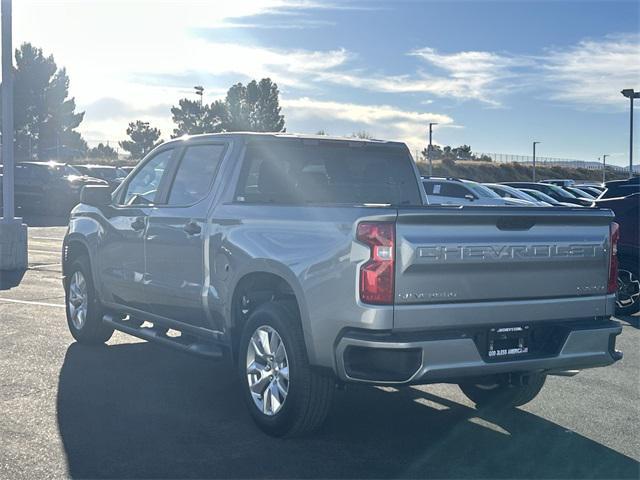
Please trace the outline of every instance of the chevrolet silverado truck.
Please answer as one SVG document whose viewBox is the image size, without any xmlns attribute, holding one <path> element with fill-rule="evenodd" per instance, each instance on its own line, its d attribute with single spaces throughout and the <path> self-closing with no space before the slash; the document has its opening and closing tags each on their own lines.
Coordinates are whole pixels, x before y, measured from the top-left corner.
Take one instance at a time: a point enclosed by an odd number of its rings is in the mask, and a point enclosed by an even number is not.
<svg viewBox="0 0 640 480">
<path fill-rule="evenodd" d="M 550 374 L 570 375 L 581 369 L 611 365 L 623 356 L 614 346 L 622 327 L 610 318 L 615 309 L 617 228 L 610 209 L 487 206 L 430 206 L 417 169 L 404 143 L 278 134 L 233 133 L 185 137 L 164 143 L 149 154 L 114 192 L 103 186 L 85 186 L 80 204 L 73 210 L 63 245 L 63 268 L 68 328 L 76 341 L 93 345 L 106 342 L 116 330 L 210 358 L 231 357 L 250 414 L 262 429 L 272 435 L 297 435 L 317 428 L 327 416 L 335 388 L 351 383 L 400 386 L 446 382 L 456 384 L 479 407 L 513 408 L 534 399 Z"/>
</svg>

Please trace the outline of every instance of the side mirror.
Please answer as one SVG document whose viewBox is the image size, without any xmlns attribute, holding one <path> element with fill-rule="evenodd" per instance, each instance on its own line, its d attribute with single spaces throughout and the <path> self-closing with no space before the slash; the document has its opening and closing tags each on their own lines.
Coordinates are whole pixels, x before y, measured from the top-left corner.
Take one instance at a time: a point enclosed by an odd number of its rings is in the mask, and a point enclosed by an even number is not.
<svg viewBox="0 0 640 480">
<path fill-rule="evenodd" d="M 112 191 L 111 187 L 104 185 L 87 185 L 82 188 L 80 199 L 81 203 L 96 207 L 102 207 L 111 204 L 112 199 L 111 195 Z"/>
</svg>

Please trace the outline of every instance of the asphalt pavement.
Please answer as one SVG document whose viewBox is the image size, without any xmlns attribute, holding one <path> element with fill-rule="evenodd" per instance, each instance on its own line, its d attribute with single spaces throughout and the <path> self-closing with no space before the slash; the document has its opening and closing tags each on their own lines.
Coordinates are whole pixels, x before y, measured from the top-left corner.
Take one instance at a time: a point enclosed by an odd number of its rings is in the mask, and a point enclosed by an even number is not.
<svg viewBox="0 0 640 480">
<path fill-rule="evenodd" d="M 328 420 L 320 431 L 304 438 L 272 439 L 256 429 L 245 410 L 233 372 L 227 361 L 215 363 L 116 333 L 105 347 L 85 347 L 74 342 L 66 327 L 60 260 L 63 226 L 29 228 L 30 269 L 21 278 L 0 274 L 0 479 L 68 477 L 83 478 L 294 478 L 379 478 L 383 477 L 450 478 L 640 478 L 640 333 L 637 316 L 620 319 L 624 327 L 617 343 L 625 358 L 612 367 L 585 371 L 574 377 L 550 377 L 540 395 L 528 405 L 513 411 L 476 410 L 453 384 L 400 389 L 353 386 L 339 392 Z"/>
</svg>

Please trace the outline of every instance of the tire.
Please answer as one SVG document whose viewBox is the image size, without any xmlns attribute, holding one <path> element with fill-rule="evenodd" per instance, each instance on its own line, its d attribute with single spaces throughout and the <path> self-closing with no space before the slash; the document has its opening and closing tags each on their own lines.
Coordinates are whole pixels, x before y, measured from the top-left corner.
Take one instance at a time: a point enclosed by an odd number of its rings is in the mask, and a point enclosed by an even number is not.
<svg viewBox="0 0 640 480">
<path fill-rule="evenodd" d="M 541 390 L 544 385 L 546 378 L 546 374 L 533 373 L 528 374 L 515 374 L 493 377 L 481 380 L 483 382 L 469 382 L 459 384 L 459 387 L 464 394 L 480 408 L 486 407 L 513 408 L 523 405 L 533 400 Z"/>
<path fill-rule="evenodd" d="M 335 387 L 335 379 L 330 375 L 326 375 L 313 369 L 309 364 L 302 330 L 295 305 L 289 305 L 282 302 L 268 302 L 259 306 L 249 317 L 241 335 L 238 352 L 238 373 L 244 398 L 251 415 L 258 426 L 266 433 L 273 436 L 296 436 L 313 431 L 321 425 L 329 412 Z M 250 383 L 254 385 L 252 394 Z M 278 339 L 282 344 L 280 349 Z"/>
<path fill-rule="evenodd" d="M 67 322 L 70 331 L 75 340 L 84 344 L 103 344 L 111 338 L 114 329 L 103 322 L 103 310 L 97 297 L 92 279 L 89 258 L 83 254 L 72 262 L 65 280 L 65 302 Z"/>
<path fill-rule="evenodd" d="M 632 271 L 621 267 L 618 271 L 618 288 L 616 294 L 616 314 L 622 316 L 630 316 L 640 311 L 640 279 L 637 271 Z"/>
</svg>

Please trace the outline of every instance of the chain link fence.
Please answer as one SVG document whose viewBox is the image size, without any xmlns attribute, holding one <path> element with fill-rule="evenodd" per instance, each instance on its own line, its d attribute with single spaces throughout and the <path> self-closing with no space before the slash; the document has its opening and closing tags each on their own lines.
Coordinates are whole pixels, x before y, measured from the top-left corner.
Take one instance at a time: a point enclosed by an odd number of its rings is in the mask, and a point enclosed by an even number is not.
<svg viewBox="0 0 640 480">
<path fill-rule="evenodd" d="M 536 156 L 536 165 L 545 166 L 557 166 L 571 168 L 581 168 L 591 170 L 603 170 L 603 162 L 572 159 Z M 520 155 L 501 153 L 482 152 L 478 153 L 474 152 L 477 157 L 486 156 L 491 158 L 492 162 L 499 163 L 520 163 L 533 165 L 533 157 L 526 155 Z M 618 172 L 625 172 L 628 168 L 615 165 L 611 165 L 607 164 L 606 169 Z"/>
</svg>

